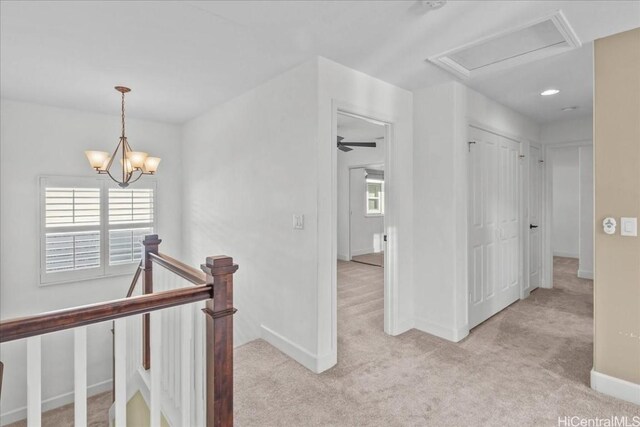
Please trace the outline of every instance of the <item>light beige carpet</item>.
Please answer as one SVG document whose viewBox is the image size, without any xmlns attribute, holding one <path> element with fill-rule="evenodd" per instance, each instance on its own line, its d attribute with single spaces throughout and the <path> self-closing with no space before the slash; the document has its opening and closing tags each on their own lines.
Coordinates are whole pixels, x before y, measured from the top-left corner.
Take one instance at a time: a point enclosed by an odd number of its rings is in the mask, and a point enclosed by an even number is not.
<svg viewBox="0 0 640 427">
<path fill-rule="evenodd" d="M 108 412 L 112 403 L 111 392 L 106 392 L 87 398 L 87 427 L 109 427 L 109 422 Z M 73 426 L 74 412 L 73 403 L 48 411 L 42 414 L 42 427 L 62 427 Z M 6 426 L 9 427 L 27 427 L 26 419 Z"/>
<path fill-rule="evenodd" d="M 517 302 L 479 326 L 461 343 L 453 343 L 413 330 L 394 338 L 382 333 L 383 311 L 383 269 L 353 262 L 339 262 L 338 317 L 339 361 L 337 366 L 320 375 L 313 374 L 262 340 L 253 341 L 235 351 L 235 426 L 558 426 L 558 417 L 577 416 L 585 418 L 640 415 L 640 407 L 596 393 L 588 387 L 592 358 L 592 281 L 576 278 L 577 261 L 569 258 L 555 258 L 555 289 L 538 289 L 526 300 Z M 89 400 L 90 426 L 106 426 L 107 411 L 111 401 L 109 392 Z M 69 405 L 43 414 L 43 426 L 72 426 L 73 407 Z"/>
<path fill-rule="evenodd" d="M 456 344 L 413 330 L 394 338 L 383 334 L 383 269 L 358 263 L 339 262 L 338 317 L 338 365 L 319 375 L 313 374 L 263 341 L 257 340 L 237 349 L 235 381 L 236 426 L 558 426 L 558 417 L 575 416 L 589 418 L 640 414 L 640 407 L 599 394 L 589 388 L 589 373 L 592 366 L 592 281 L 576 278 L 576 260 L 559 258 L 555 260 L 556 289 L 538 289 L 526 300 L 518 302 L 474 329 L 466 339 Z"/>
<path fill-rule="evenodd" d="M 372 265 L 380 267 L 384 267 L 384 252 L 377 253 L 372 253 L 360 255 L 352 257 L 352 261 L 360 263 Z"/>
</svg>

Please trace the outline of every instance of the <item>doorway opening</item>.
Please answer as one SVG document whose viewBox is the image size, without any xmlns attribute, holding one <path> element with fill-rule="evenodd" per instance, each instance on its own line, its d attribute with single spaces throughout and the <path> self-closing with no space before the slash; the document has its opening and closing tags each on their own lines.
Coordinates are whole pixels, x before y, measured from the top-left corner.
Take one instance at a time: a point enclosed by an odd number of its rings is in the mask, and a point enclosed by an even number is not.
<svg viewBox="0 0 640 427">
<path fill-rule="evenodd" d="M 471 334 L 483 338 L 480 332 L 496 327 L 522 332 L 522 328 L 527 329 L 528 339 L 519 344 L 522 354 L 533 354 L 547 338 L 545 331 L 566 335 L 566 341 L 576 348 L 571 372 L 564 373 L 573 380 L 587 385 L 592 364 L 593 282 L 593 192 L 593 67 L 592 46 L 586 45 L 548 59 L 543 59 L 487 76 L 484 82 L 470 82 L 469 86 L 483 95 L 471 94 L 468 99 L 468 147 L 465 147 L 468 177 L 467 208 L 468 219 L 467 248 L 467 321 Z M 491 100 L 503 104 L 490 109 Z M 526 319 L 536 319 L 524 327 Z"/>
<path fill-rule="evenodd" d="M 386 213 L 389 208 L 385 175 L 389 133 L 388 124 L 348 113 L 338 111 L 336 147 L 337 157 L 337 329 L 339 361 L 344 351 L 350 351 L 348 343 L 363 335 L 385 333 L 385 302 Z"/>
</svg>

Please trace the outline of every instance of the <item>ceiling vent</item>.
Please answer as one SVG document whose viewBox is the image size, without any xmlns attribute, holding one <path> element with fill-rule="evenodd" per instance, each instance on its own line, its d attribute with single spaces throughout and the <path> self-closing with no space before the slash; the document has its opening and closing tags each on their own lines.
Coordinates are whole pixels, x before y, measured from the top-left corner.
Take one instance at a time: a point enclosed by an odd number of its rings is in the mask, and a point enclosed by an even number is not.
<svg viewBox="0 0 640 427">
<path fill-rule="evenodd" d="M 560 10 L 552 15 L 513 29 L 476 41 L 455 49 L 430 57 L 429 61 L 464 79 L 470 79 L 477 76 L 537 60 L 579 47 L 581 43 Z"/>
</svg>

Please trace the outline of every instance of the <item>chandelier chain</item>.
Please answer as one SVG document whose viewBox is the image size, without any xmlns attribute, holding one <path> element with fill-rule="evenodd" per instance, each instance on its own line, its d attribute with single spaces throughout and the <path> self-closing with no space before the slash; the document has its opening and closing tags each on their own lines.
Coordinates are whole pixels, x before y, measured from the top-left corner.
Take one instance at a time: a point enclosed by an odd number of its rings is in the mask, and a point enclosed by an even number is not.
<svg viewBox="0 0 640 427">
<path fill-rule="evenodd" d="M 126 136 L 125 135 L 125 95 L 126 94 L 122 93 L 121 100 L 121 113 L 122 133 L 122 137 Z"/>
</svg>

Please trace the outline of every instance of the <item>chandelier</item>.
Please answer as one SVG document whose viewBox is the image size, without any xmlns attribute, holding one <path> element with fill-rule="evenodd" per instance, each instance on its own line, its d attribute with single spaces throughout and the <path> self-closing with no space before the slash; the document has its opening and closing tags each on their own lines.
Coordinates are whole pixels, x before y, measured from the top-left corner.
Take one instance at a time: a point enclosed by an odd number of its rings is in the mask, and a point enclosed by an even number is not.
<svg viewBox="0 0 640 427">
<path fill-rule="evenodd" d="M 84 151 L 92 168 L 99 174 L 106 174 L 121 187 L 124 188 L 140 179 L 144 175 L 152 175 L 156 172 L 161 159 L 157 157 L 149 157 L 147 153 L 133 151 L 128 142 L 125 133 L 125 93 L 132 91 L 128 87 L 116 86 L 115 89 L 121 93 L 121 134 L 118 145 L 110 157 L 108 152 L 96 151 Z M 111 169 L 115 159 L 119 159 L 121 170 L 116 171 L 112 174 Z"/>
</svg>

